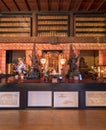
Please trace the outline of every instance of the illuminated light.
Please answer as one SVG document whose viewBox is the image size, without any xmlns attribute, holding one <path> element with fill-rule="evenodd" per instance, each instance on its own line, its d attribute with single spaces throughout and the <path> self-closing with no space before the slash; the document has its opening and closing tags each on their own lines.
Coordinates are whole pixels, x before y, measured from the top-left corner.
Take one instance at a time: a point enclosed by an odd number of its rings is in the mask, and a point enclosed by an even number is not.
<svg viewBox="0 0 106 130">
<path fill-rule="evenodd" d="M 66 61 L 66 60 L 67 59 L 64 58 L 60 59 L 61 66 L 62 65 L 64 65 Z"/>
<path fill-rule="evenodd" d="M 42 62 L 40 63 L 44 65 L 46 62 L 46 58 L 41 58 L 40 62 Z"/>
</svg>

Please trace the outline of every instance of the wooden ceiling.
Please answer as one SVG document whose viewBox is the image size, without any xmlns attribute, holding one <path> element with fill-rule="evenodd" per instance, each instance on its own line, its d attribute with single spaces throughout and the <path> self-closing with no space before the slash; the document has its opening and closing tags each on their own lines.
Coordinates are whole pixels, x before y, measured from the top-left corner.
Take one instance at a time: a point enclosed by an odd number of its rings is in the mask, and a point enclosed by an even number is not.
<svg viewBox="0 0 106 130">
<path fill-rule="evenodd" d="M 0 12 L 6 12 L 27 11 L 72 11 L 70 12 L 77 11 L 75 12 L 80 11 L 106 11 L 106 0 L 0 0 Z"/>
</svg>

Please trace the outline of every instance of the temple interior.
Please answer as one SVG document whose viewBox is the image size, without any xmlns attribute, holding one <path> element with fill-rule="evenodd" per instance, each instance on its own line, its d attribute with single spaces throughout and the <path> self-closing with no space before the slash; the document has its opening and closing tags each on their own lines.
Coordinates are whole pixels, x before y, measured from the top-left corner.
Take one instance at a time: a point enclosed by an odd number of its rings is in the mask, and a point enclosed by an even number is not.
<svg viewBox="0 0 106 130">
<path fill-rule="evenodd" d="M 0 130 L 30 130 L 28 129 L 35 130 L 106 130 L 106 91 L 106 0 L 0 0 Z"/>
</svg>

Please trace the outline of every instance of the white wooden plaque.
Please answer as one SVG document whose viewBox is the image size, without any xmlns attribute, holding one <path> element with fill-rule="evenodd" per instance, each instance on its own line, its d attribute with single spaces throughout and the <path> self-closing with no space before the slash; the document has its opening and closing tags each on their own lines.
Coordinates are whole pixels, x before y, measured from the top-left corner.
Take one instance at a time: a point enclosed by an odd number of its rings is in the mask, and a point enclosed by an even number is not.
<svg viewBox="0 0 106 130">
<path fill-rule="evenodd" d="M 54 92 L 54 107 L 78 107 L 78 92 Z"/>
<path fill-rule="evenodd" d="M 0 105 L 1 109 L 3 107 L 11 107 L 9 108 L 14 107 L 19 107 L 20 105 L 19 106 L 20 102 L 20 96 L 19 92 L 0 92 Z"/>
<path fill-rule="evenodd" d="M 86 91 L 86 106 L 106 106 L 106 91 Z"/>
<path fill-rule="evenodd" d="M 50 91 L 28 91 L 28 107 L 51 107 L 52 105 L 52 92 Z"/>
</svg>

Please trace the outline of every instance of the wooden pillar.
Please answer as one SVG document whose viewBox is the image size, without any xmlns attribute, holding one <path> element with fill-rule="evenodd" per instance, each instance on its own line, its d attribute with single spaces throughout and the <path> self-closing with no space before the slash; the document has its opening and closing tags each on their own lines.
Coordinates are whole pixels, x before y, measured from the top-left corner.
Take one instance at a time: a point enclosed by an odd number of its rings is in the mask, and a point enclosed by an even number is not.
<svg viewBox="0 0 106 130">
<path fill-rule="evenodd" d="M 103 50 L 99 50 L 99 65 L 103 65 Z"/>
<path fill-rule="evenodd" d="M 73 13 L 71 13 L 70 18 L 70 36 L 74 36 L 74 24 L 75 26 L 74 21 L 74 17 Z"/>
<path fill-rule="evenodd" d="M 32 35 L 33 37 L 37 36 L 36 27 L 36 13 L 34 11 L 32 14 Z"/>
<path fill-rule="evenodd" d="M 103 57 L 103 62 L 105 66 L 106 64 L 106 50 L 104 50 Z"/>
<path fill-rule="evenodd" d="M 100 55 L 100 59 L 101 65 L 106 65 L 106 58 L 105 60 L 106 54 L 106 50 L 101 50 L 103 51 L 99 51 L 101 52 Z"/>
<path fill-rule="evenodd" d="M 5 74 L 6 72 L 6 51 L 5 50 L 1 50 L 1 57 L 3 58 L 0 59 L 1 61 L 0 60 L 1 66 L 0 64 L 1 68 L 0 67 L 1 71 L 1 72 Z"/>
<path fill-rule="evenodd" d="M 2 73 L 2 50 L 0 50 L 0 73 Z"/>
<path fill-rule="evenodd" d="M 26 50 L 26 64 L 31 66 L 31 61 L 30 56 L 32 56 L 32 50 Z"/>
</svg>

